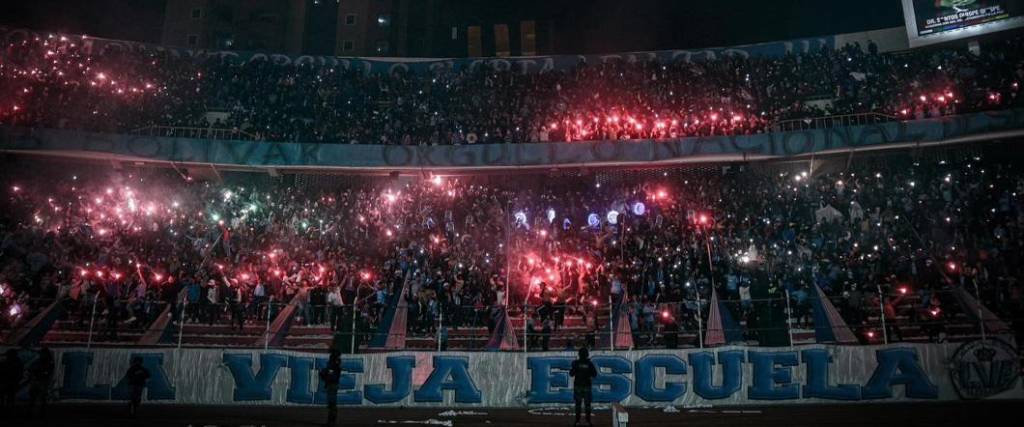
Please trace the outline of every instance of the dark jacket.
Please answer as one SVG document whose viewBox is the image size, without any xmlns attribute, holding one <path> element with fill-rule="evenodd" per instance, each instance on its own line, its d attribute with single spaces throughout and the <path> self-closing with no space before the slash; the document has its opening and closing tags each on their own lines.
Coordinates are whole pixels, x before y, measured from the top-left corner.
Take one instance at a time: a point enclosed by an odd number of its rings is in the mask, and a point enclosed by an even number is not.
<svg viewBox="0 0 1024 427">
<path fill-rule="evenodd" d="M 143 365 L 133 365 L 128 370 L 125 376 L 129 385 L 142 387 L 145 386 L 147 381 L 151 376 L 149 371 Z"/>
<path fill-rule="evenodd" d="M 331 363 L 319 372 L 320 378 L 324 383 L 325 388 L 336 388 L 339 383 L 341 372 L 340 363 Z"/>
<path fill-rule="evenodd" d="M 574 388 L 579 389 L 589 389 L 592 385 L 592 379 L 597 376 L 598 372 L 596 367 L 590 359 L 578 359 L 573 362 L 569 374 L 570 376 L 574 377 Z"/>
</svg>

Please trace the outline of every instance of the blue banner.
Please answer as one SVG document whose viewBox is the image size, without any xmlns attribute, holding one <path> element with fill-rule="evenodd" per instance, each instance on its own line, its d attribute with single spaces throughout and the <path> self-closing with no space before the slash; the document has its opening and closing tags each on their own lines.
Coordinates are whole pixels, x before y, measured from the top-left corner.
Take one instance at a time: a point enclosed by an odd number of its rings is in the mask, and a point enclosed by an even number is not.
<svg viewBox="0 0 1024 427">
<path fill-rule="evenodd" d="M 157 161 L 235 166 L 287 168 L 301 167 L 398 170 L 405 169 L 449 169 L 478 170 L 504 168 L 640 165 L 682 163 L 710 158 L 719 161 L 735 161 L 799 156 L 836 150 L 876 148 L 905 143 L 939 142 L 974 136 L 998 136 L 1001 131 L 1019 131 L 1024 129 L 1024 110 L 1008 110 L 923 120 L 894 122 L 850 127 L 736 136 L 693 137 L 676 139 L 556 143 L 423 146 L 388 145 L 349 145 L 322 143 L 289 143 L 234 141 L 103 134 L 64 130 L 0 128 L 0 151 L 57 154 L 67 156 L 102 155 L 127 161 Z"/>
<path fill-rule="evenodd" d="M 1016 349 L 1008 341 L 992 338 L 960 344 L 909 344 L 882 346 L 807 346 L 792 348 L 761 348 L 727 347 L 711 349 L 594 352 L 592 360 L 599 370 L 593 389 L 595 403 L 617 402 L 629 406 L 668 405 L 747 405 L 767 402 L 806 403 L 857 401 L 942 401 L 968 399 L 1024 397 L 1019 380 Z M 283 351 L 193 349 L 70 349 L 57 349 L 57 369 L 54 385 L 63 401 L 113 401 L 129 399 L 124 374 L 132 357 L 140 356 L 151 375 L 145 397 L 154 402 L 186 404 L 217 404 L 316 405 L 326 402 L 325 390 L 316 373 L 326 365 L 326 355 Z M 401 352 L 342 356 L 338 400 L 341 404 L 371 406 L 507 407 L 572 403 L 572 382 L 568 372 L 574 353 L 448 353 Z"/>
</svg>

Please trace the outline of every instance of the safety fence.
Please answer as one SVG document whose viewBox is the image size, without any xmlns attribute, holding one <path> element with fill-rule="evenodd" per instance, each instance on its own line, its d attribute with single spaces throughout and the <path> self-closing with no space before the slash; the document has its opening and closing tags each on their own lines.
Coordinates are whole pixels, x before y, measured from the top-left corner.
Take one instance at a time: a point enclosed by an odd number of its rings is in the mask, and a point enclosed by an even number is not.
<svg viewBox="0 0 1024 427">
<path fill-rule="evenodd" d="M 160 137 L 205 139 L 230 140 L 257 141 L 263 139 L 259 136 L 246 131 L 234 128 L 194 127 L 170 126 L 147 126 L 129 131 L 129 135 Z"/>
<path fill-rule="evenodd" d="M 696 348 L 729 344 L 772 347 L 814 343 L 870 344 L 959 341 L 1009 333 L 1013 319 L 999 319 L 963 289 L 917 290 L 878 287 L 875 291 L 822 298 L 825 293 L 783 290 L 763 298 L 721 299 L 717 294 L 664 303 L 656 297 L 581 299 L 575 304 L 534 304 L 499 306 L 441 304 L 408 304 L 401 329 L 384 329 L 388 306 L 367 301 L 357 304 L 313 304 L 303 301 L 281 301 L 265 296 L 247 301 L 214 303 L 207 300 L 168 302 L 145 299 L 112 300 L 90 295 L 78 299 L 40 300 L 31 303 L 40 313 L 49 303 L 60 308 L 59 315 L 38 342 L 52 346 L 144 343 L 142 336 L 156 329 L 160 336 L 150 345 L 184 347 L 280 348 L 321 351 L 332 349 L 347 353 L 397 349 L 373 345 L 374 339 L 383 336 L 400 340 L 406 349 L 479 351 L 490 350 L 537 351 L 562 350 L 585 346 L 610 350 Z M 156 322 L 165 315 L 167 325 Z"/>
</svg>

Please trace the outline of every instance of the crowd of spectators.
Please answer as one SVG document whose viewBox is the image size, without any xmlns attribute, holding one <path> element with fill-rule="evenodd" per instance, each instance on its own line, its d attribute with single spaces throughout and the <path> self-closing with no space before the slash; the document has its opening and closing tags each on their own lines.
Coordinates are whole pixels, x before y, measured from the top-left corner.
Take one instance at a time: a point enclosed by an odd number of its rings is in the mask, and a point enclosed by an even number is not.
<svg viewBox="0 0 1024 427">
<path fill-rule="evenodd" d="M 444 144 L 638 139 L 767 132 L 784 120 L 857 113 L 879 113 L 898 120 L 1021 106 L 1020 84 L 1024 79 L 1024 39 L 1017 37 L 984 43 L 977 55 L 960 46 L 880 54 L 874 44 L 827 48 L 775 58 L 724 55 L 708 61 L 668 63 L 612 60 L 539 73 L 495 69 L 485 64 L 471 68 L 444 68 L 426 72 L 365 73 L 361 70 L 313 64 L 280 65 L 265 59 L 233 64 L 217 56 L 198 59 L 156 49 L 86 53 L 82 37 L 54 35 L 12 40 L 0 50 L 0 124 L 127 133 L 156 126 L 226 129 L 213 137 L 263 140 L 373 144 Z"/>
<path fill-rule="evenodd" d="M 175 321 L 244 326 L 274 317 L 282 304 L 296 303 L 295 323 L 340 326 L 354 307 L 359 331 L 373 332 L 386 312 L 406 297 L 410 334 L 436 334 L 465 326 L 491 326 L 504 305 L 515 316 L 527 311 L 533 331 L 557 330 L 567 314 L 582 316 L 591 331 L 602 330 L 597 311 L 623 303 L 640 343 L 651 342 L 659 325 L 695 332 L 699 315 L 706 321 L 712 288 L 744 328 L 747 340 L 764 341 L 777 324 L 788 291 L 796 326 L 812 327 L 810 302 L 821 288 L 860 337 L 878 333 L 878 306 L 883 305 L 896 340 L 900 322 L 940 323 L 961 310 L 950 291 L 961 287 L 1018 328 L 1022 317 L 1021 203 L 1024 175 L 1012 159 L 967 156 L 953 161 L 897 158 L 862 161 L 841 172 L 761 166 L 708 171 L 673 169 L 656 173 L 621 172 L 585 177 L 495 179 L 487 176 L 402 179 L 341 179 L 330 185 L 256 182 L 249 176 L 229 177 L 219 184 L 168 171 L 87 171 L 5 168 L 0 228 L 0 295 L 3 325 L 22 321 L 56 298 L 64 304 L 71 320 L 104 322 L 96 331 L 112 336 L 126 326 L 144 327 L 168 304 Z M 910 312 L 899 298 L 918 298 Z M 942 329 L 932 328 L 928 334 L 941 340 Z"/>
</svg>

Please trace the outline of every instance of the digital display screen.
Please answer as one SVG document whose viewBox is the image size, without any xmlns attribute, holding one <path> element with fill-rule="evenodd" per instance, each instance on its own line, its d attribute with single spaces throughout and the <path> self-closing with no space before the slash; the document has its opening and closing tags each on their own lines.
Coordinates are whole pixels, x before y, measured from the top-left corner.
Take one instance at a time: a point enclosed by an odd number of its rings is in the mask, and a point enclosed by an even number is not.
<svg viewBox="0 0 1024 427">
<path fill-rule="evenodd" d="M 1024 26 L 1024 0 L 903 0 L 904 12 L 911 47 L 914 47 L 943 42 Z"/>
</svg>

